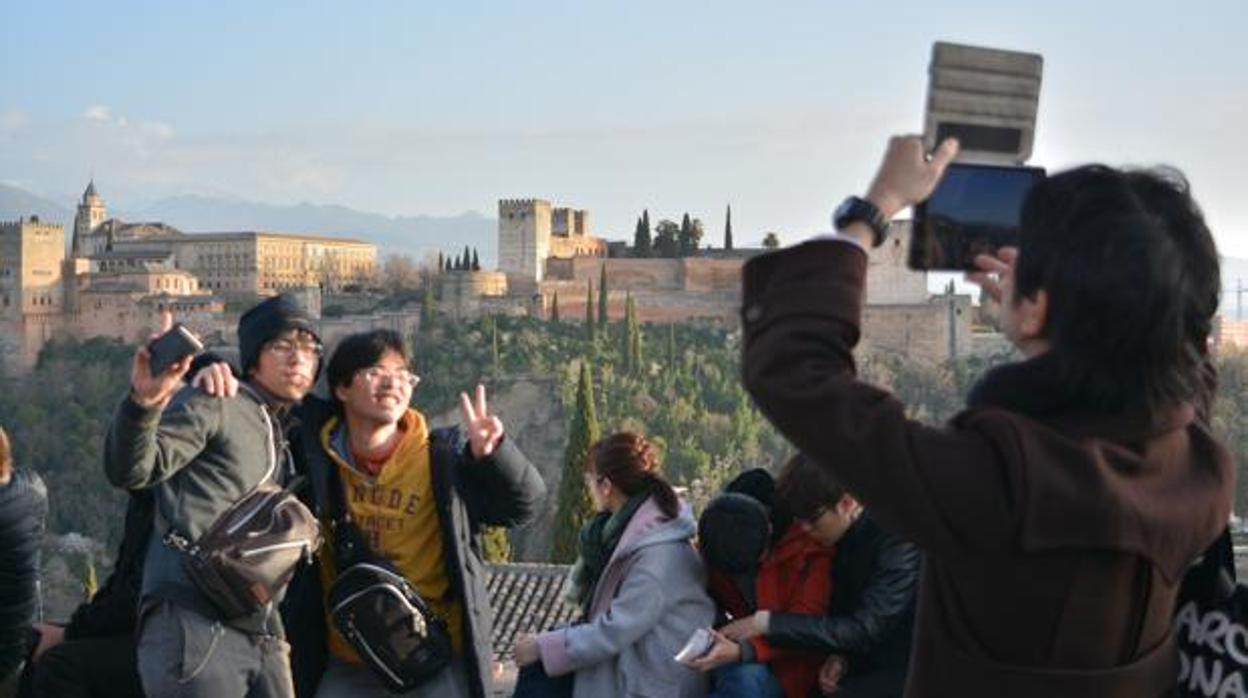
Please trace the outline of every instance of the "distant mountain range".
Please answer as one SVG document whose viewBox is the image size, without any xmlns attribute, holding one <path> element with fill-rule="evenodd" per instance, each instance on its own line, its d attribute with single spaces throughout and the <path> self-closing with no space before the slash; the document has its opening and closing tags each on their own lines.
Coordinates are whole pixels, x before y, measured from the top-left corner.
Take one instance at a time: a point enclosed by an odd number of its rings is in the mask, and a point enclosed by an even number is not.
<svg viewBox="0 0 1248 698">
<path fill-rule="evenodd" d="M 72 229 L 74 211 L 47 199 L 18 188 L 0 183 L 0 221 L 9 221 L 34 215 L 43 220 L 64 224 L 68 229 Z"/>
<path fill-rule="evenodd" d="M 497 235 L 496 220 L 474 212 L 451 217 L 421 216 L 390 217 L 337 205 L 318 205 L 307 203 L 291 206 L 273 205 L 243 200 L 197 196 L 180 196 L 161 200 L 137 210 L 124 210 L 109 206 L 109 215 L 129 221 L 161 221 L 186 232 L 267 231 L 316 234 L 360 238 L 376 243 L 381 257 L 393 253 L 409 255 L 419 262 L 429 252 L 443 251 L 449 255 L 458 254 L 466 246 L 478 249 L 482 267 L 493 268 L 496 257 Z M 11 220 L 31 215 L 72 227 L 74 210 L 16 187 L 0 184 L 0 220 Z"/>
</svg>

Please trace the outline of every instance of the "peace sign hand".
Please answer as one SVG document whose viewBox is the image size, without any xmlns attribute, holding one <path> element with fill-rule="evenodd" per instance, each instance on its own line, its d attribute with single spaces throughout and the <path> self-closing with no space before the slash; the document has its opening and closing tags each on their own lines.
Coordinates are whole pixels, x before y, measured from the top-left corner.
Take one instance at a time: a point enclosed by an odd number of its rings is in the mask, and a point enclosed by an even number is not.
<svg viewBox="0 0 1248 698">
<path fill-rule="evenodd" d="M 488 413 L 484 385 L 477 384 L 475 394 L 475 402 L 470 400 L 467 394 L 461 392 L 461 414 L 469 436 L 470 446 L 474 459 L 479 460 L 491 456 L 504 434 L 504 426 L 499 418 Z"/>
</svg>

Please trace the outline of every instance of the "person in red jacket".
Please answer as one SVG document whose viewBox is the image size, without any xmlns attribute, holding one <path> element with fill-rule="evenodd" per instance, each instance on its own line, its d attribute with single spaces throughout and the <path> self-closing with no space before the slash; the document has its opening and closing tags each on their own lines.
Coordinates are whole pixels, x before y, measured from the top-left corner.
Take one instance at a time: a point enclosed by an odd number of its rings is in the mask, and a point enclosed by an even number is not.
<svg viewBox="0 0 1248 698">
<path fill-rule="evenodd" d="M 750 496 L 730 492 L 718 497 L 707 508 L 700 527 L 704 554 L 708 562 L 708 589 L 728 623 L 723 628 L 750 621 L 756 611 L 822 616 L 828 611 L 832 588 L 831 568 L 834 552 L 819 542 L 803 522 L 791 520 L 776 527 L 778 533 L 753 560 L 755 565 L 748 565 L 752 541 L 762 532 L 764 543 L 772 528 L 767 507 Z M 711 696 L 784 696 L 788 698 L 806 698 L 816 686 L 826 653 L 808 649 L 776 646 L 761 634 L 736 642 L 722 657 L 706 658 L 696 668 L 714 672 L 715 684 Z"/>
</svg>

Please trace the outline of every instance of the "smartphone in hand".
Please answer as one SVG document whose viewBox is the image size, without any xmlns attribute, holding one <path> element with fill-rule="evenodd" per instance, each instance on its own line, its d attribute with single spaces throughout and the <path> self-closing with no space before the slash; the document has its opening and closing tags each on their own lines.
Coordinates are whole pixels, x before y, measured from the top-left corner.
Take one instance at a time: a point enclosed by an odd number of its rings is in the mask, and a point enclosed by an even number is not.
<svg viewBox="0 0 1248 698">
<path fill-rule="evenodd" d="M 693 634 L 684 646 L 674 657 L 675 661 L 687 665 L 704 656 L 710 651 L 714 643 L 714 639 L 708 629 L 700 628 L 695 630 Z"/>
<path fill-rule="evenodd" d="M 200 339 L 182 324 L 178 323 L 165 333 L 150 342 L 147 347 L 150 355 L 150 370 L 153 377 L 163 374 L 168 368 L 181 359 L 194 356 L 204 349 Z"/>
</svg>

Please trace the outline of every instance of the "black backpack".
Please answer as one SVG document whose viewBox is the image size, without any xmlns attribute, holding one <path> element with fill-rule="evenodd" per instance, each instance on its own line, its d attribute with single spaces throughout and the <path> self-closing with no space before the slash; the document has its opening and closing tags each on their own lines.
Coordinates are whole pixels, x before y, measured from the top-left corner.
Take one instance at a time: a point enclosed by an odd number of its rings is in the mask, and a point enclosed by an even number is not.
<svg viewBox="0 0 1248 698">
<path fill-rule="evenodd" d="M 392 693 L 402 693 L 420 685 L 447 667 L 452 659 L 452 645 L 446 621 L 433 611 L 410 584 L 388 560 L 374 552 L 347 512 L 337 463 L 329 462 L 328 500 L 335 559 L 339 572 L 329 590 L 328 605 L 333 624 Z"/>
</svg>

